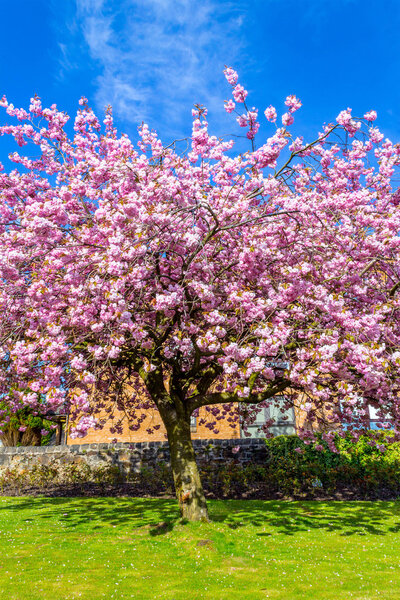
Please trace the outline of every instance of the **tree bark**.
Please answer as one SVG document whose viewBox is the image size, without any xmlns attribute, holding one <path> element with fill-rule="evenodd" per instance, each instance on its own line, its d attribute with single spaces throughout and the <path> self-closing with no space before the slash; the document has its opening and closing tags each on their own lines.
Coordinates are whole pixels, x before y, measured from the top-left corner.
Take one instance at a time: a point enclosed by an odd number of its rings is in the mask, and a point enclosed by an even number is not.
<svg viewBox="0 0 400 600">
<path fill-rule="evenodd" d="M 179 417 L 175 414 L 166 416 L 163 419 L 166 426 L 171 458 L 171 463 L 176 493 L 182 518 L 192 521 L 208 521 L 208 514 L 206 500 L 204 494 L 191 437 L 190 426 L 190 417 Z"/>
</svg>

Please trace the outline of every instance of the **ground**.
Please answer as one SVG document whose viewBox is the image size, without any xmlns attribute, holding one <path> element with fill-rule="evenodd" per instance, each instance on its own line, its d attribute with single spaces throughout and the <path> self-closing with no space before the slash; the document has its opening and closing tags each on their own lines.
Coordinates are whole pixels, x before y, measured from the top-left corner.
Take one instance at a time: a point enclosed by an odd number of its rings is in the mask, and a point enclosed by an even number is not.
<svg viewBox="0 0 400 600">
<path fill-rule="evenodd" d="M 0 499 L 0 600 L 84 599 L 187 600 L 262 600 L 266 599 L 285 600 L 349 600 L 399 599 L 400 578 L 400 502 L 308 502 L 216 500 L 208 502 L 212 523 L 183 524 L 179 521 L 175 501 L 163 499 L 109 498 L 4 498 Z"/>
</svg>

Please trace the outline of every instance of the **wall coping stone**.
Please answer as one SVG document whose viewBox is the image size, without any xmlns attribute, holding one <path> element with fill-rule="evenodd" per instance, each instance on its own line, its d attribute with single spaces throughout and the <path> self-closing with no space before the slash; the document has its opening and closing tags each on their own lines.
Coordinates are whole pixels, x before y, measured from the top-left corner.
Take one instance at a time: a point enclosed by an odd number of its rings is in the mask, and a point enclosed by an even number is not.
<svg viewBox="0 0 400 600">
<path fill-rule="evenodd" d="M 149 441 L 144 442 L 91 443 L 85 444 L 60 445 L 44 446 L 22 446 L 16 447 L 0 446 L 0 456 L 6 454 L 58 454 L 64 452 L 83 453 L 89 450 L 102 451 L 111 451 L 117 453 L 124 451 L 129 451 L 133 452 L 158 450 L 161 451 L 168 450 L 169 446 L 167 441 Z M 239 446 L 247 450 L 248 447 L 257 448 L 265 448 L 265 440 L 261 438 L 218 439 L 197 439 L 193 440 L 194 449 L 204 450 L 209 447 L 210 451 L 220 449 Z"/>
</svg>

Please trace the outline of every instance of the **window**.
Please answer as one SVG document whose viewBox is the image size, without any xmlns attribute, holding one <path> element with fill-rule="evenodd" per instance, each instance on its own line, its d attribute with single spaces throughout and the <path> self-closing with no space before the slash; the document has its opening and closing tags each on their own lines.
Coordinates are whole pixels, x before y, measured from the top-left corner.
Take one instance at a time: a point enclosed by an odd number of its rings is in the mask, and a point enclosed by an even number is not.
<svg viewBox="0 0 400 600">
<path fill-rule="evenodd" d="M 386 419 L 378 416 L 378 410 L 371 405 L 367 405 L 366 409 L 370 421 L 365 424 L 368 428 L 372 430 L 379 430 L 381 431 L 387 428 L 378 427 L 377 423 L 387 423 L 392 421 L 392 417 L 388 414 Z M 359 415 L 357 407 L 351 407 L 352 412 L 356 420 Z M 348 430 L 351 424 L 347 423 L 343 423 L 342 426 L 344 430 Z M 340 408 L 343 408 L 347 405 L 344 403 L 339 403 Z M 392 423 L 390 429 L 394 429 Z M 357 425 L 357 420 L 356 423 L 356 428 L 360 428 Z M 359 396 L 355 398 L 359 401 Z M 366 423 L 363 421 L 362 426 Z"/>
<path fill-rule="evenodd" d="M 369 408 L 369 417 L 370 421 L 369 425 L 371 430 L 382 430 L 382 427 L 378 427 L 376 423 L 386 423 L 392 421 L 391 416 L 386 419 L 381 418 L 383 417 L 379 417 L 377 413 L 377 409 L 370 405 L 369 404 L 368 410 Z M 393 429 L 393 425 L 391 425 L 391 429 Z"/>
<path fill-rule="evenodd" d="M 190 431 L 192 432 L 196 432 L 197 430 L 197 419 L 195 416 L 191 416 L 190 419 Z"/>
<path fill-rule="evenodd" d="M 280 406 L 273 405 L 262 409 L 257 415 L 255 422 L 246 428 L 252 438 L 261 438 L 265 437 L 265 433 L 260 429 L 267 420 L 274 419 L 274 424 L 269 427 L 269 432 L 274 435 L 272 436 L 296 434 L 294 408 L 284 409 L 283 405 L 286 397 L 281 397 L 276 397 L 275 400 L 280 400 Z M 241 437 L 246 437 L 243 432 L 241 430 Z"/>
</svg>

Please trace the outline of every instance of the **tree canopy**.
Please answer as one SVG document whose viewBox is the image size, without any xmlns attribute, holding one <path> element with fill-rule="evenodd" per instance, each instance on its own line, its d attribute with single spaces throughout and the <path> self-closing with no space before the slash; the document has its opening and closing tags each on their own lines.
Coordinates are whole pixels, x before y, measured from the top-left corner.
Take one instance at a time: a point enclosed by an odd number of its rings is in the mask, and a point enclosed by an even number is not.
<svg viewBox="0 0 400 600">
<path fill-rule="evenodd" d="M 0 134 L 13 136 L 22 150 L 9 155 L 16 168 L 0 172 L 0 264 L 1 350 L 0 393 L 7 398 L 8 410 L 1 413 L 4 424 L 20 408 L 57 410 L 65 405 L 75 421 L 71 435 L 82 438 L 90 428 L 103 426 L 98 414 L 114 404 L 133 429 L 139 428 L 148 410 L 156 405 L 166 427 L 171 450 L 175 482 L 183 513 L 192 518 L 204 516 L 206 512 L 190 439 L 189 415 L 206 405 L 211 429 L 218 427 L 219 418 L 253 420 L 258 409 L 284 393 L 286 406 L 299 405 L 306 415 L 302 436 L 313 440 L 312 425 L 323 429 L 324 439 L 333 446 L 334 433 L 345 426 L 356 434 L 368 428 L 368 406 L 373 405 L 382 419 L 382 427 L 398 427 L 400 421 L 399 372 L 400 366 L 399 293 L 400 197 L 394 182 L 400 161 L 400 147 L 385 138 L 374 124 L 376 113 L 370 110 L 360 119 L 345 109 L 310 141 L 291 134 L 295 113 L 302 105 L 296 96 L 288 96 L 280 126 L 276 109 L 270 105 L 264 112 L 272 134 L 257 146 L 258 111 L 246 105 L 247 94 L 234 70 L 226 67 L 225 74 L 234 98 L 225 103 L 226 112 L 235 113 L 251 147 L 247 152 L 235 153 L 234 143 L 209 134 L 206 107 L 193 108 L 193 129 L 189 149 L 181 151 L 177 142 L 165 146 L 146 124 L 140 125 L 138 146 L 115 129 L 110 108 L 101 124 L 83 97 L 70 136 L 68 115 L 53 106 L 44 109 L 39 98 L 32 98 L 28 111 L 16 108 L 3 97 L 1 104 L 17 122 L 0 126 Z"/>
</svg>

